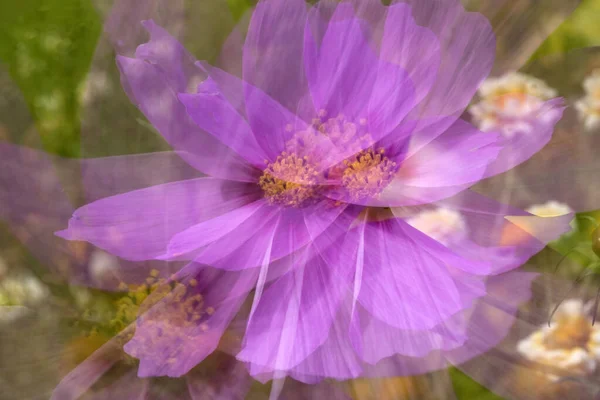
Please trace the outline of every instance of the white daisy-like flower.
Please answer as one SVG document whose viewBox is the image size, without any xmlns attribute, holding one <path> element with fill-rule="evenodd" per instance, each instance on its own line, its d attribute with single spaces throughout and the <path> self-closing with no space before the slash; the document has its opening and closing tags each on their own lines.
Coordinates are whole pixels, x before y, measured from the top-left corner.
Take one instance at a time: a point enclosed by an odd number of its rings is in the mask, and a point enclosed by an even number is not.
<svg viewBox="0 0 600 400">
<path fill-rule="evenodd" d="M 557 96 L 557 91 L 549 86 L 542 80 L 519 72 L 511 72 L 502 76 L 488 79 L 480 86 L 478 93 L 480 100 L 470 108 L 470 112 L 479 128 L 484 131 L 499 129 L 508 137 L 519 129 L 511 128 L 515 123 L 519 123 L 519 119 L 539 110 L 543 103 Z"/>
<path fill-rule="evenodd" d="M 555 217 L 559 216 L 566 215 L 574 211 L 566 204 L 552 200 L 542 204 L 537 204 L 533 205 L 525 210 L 530 213 L 539 217 Z"/>
<path fill-rule="evenodd" d="M 79 93 L 81 101 L 85 105 L 91 104 L 95 98 L 110 95 L 113 89 L 112 84 L 108 76 L 105 72 L 97 71 L 91 71 L 88 75 L 87 79 L 83 81 L 79 88 Z"/>
<path fill-rule="evenodd" d="M 548 100 L 557 96 L 557 91 L 549 86 L 542 80 L 520 72 L 510 72 L 500 77 L 490 78 L 483 82 L 479 89 L 478 93 L 482 99 L 496 98 L 508 94 L 525 94 L 536 97 L 543 100 Z"/>
<path fill-rule="evenodd" d="M 584 123 L 586 129 L 590 130 L 599 126 L 600 126 L 600 69 L 595 69 L 584 81 L 583 86 L 585 91 L 585 95 L 583 98 L 576 102 L 575 107 Z"/>
<path fill-rule="evenodd" d="M 98 249 L 97 249 L 92 252 L 88 265 L 89 271 L 92 278 L 96 284 L 100 285 L 105 282 L 115 279 L 118 273 L 118 259 L 114 256 L 108 253 Z"/>
<path fill-rule="evenodd" d="M 596 371 L 600 357 L 600 326 L 592 324 L 592 320 L 589 316 L 589 308 L 580 299 L 571 299 L 563 302 L 557 310 L 550 326 L 543 326 L 519 342 L 517 346 L 518 352 L 527 359 L 539 363 L 567 371 L 571 374 L 586 376 L 592 374 Z M 558 378 L 554 376 L 548 377 L 553 380 Z"/>
<path fill-rule="evenodd" d="M 33 276 L 28 275 L 26 276 L 8 276 L 0 282 L 0 303 L 5 303 L 1 305 L 23 305 L 23 306 L 39 304 L 48 296 L 48 289 L 40 280 Z"/>
<path fill-rule="evenodd" d="M 468 228 L 463 215 L 456 211 L 444 208 L 436 208 L 438 209 L 424 211 L 406 220 L 410 225 L 445 245 L 462 239 L 466 237 L 468 233 Z"/>
</svg>

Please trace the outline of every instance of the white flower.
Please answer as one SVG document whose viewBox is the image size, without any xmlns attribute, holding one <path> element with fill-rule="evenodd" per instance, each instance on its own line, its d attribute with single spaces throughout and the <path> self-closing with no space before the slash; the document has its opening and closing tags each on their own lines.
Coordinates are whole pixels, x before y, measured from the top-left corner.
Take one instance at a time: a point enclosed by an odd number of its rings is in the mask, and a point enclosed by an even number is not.
<svg viewBox="0 0 600 400">
<path fill-rule="evenodd" d="M 0 302 L 4 305 L 33 305 L 41 303 L 48 295 L 48 290 L 45 285 L 34 276 L 26 275 L 28 276 L 10 276 L 0 281 Z"/>
<path fill-rule="evenodd" d="M 557 91 L 551 88 L 542 80 L 517 72 L 511 72 L 500 77 L 487 79 L 480 87 L 478 93 L 481 100 L 470 108 L 470 112 L 477 126 L 484 131 L 498 129 L 507 136 L 511 136 L 517 131 L 522 131 L 512 126 L 515 124 L 522 123 L 524 118 L 539 110 L 544 102 L 557 96 Z"/>
<path fill-rule="evenodd" d="M 595 69 L 584 81 L 583 86 L 585 91 L 585 95 L 583 98 L 576 102 L 575 107 L 584 123 L 586 129 L 592 129 L 600 125 L 600 69 Z"/>
<path fill-rule="evenodd" d="M 565 215 L 573 212 L 573 210 L 566 204 L 551 200 L 543 204 L 539 204 L 533 205 L 525 210 L 530 213 L 539 217 L 555 217 Z"/>
<path fill-rule="evenodd" d="M 518 343 L 517 348 L 518 352 L 530 360 L 556 368 L 563 369 L 575 374 L 582 375 L 592 374 L 596 371 L 600 357 L 600 326 L 594 325 L 588 315 L 589 307 L 585 306 L 581 300 L 571 299 L 563 302 L 557 310 L 550 326 L 543 326 Z"/>
<path fill-rule="evenodd" d="M 118 259 L 114 256 L 101 250 L 94 250 L 90 256 L 89 267 L 90 274 L 95 283 L 99 285 L 112 279 L 115 279 L 118 269 Z"/>
<path fill-rule="evenodd" d="M 433 210 L 424 211 L 406 220 L 410 225 L 445 245 L 463 239 L 468 234 L 468 228 L 463 216 L 459 212 L 444 208 L 438 208 Z"/>
<path fill-rule="evenodd" d="M 484 99 L 494 98 L 509 94 L 526 94 L 544 100 L 548 100 L 557 96 L 557 91 L 549 87 L 543 80 L 518 72 L 510 72 L 498 78 L 489 78 L 483 82 L 478 91 L 480 96 Z"/>
<path fill-rule="evenodd" d="M 92 103 L 95 98 L 109 95 L 112 91 L 112 85 L 107 73 L 100 71 L 91 71 L 88 75 L 86 80 L 84 80 L 79 88 L 79 92 L 81 100 L 84 105 L 88 105 Z"/>
</svg>

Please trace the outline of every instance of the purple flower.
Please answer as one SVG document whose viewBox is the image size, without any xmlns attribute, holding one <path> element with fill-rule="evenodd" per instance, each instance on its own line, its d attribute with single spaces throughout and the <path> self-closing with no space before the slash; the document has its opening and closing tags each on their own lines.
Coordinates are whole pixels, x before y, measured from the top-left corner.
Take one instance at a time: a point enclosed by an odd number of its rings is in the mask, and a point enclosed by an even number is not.
<svg viewBox="0 0 600 400">
<path fill-rule="evenodd" d="M 158 303 L 139 319 L 135 336 L 124 349 L 140 360 L 139 376 L 185 374 L 215 349 L 221 335 L 252 291 L 252 304 L 240 314 L 247 327 L 237 358 L 248 363 L 251 375 L 264 380 L 289 375 L 308 383 L 327 377 L 346 379 L 364 375 L 411 374 L 444 367 L 449 362 L 458 362 L 489 348 L 500 338 L 480 339 L 486 334 L 471 313 L 473 305 L 488 301 L 485 277 L 515 268 L 567 227 L 570 217 L 543 220 L 540 226 L 530 214 L 497 203 L 467 190 L 474 183 L 524 162 L 532 153 L 531 149 L 520 150 L 514 143 L 530 143 L 537 134 L 546 139 L 562 114 L 561 100 L 550 100 L 518 135 L 529 135 L 527 141 L 503 140 L 499 133 L 480 131 L 459 117 L 493 66 L 495 37 L 487 20 L 479 14 L 467 13 L 457 1 L 418 0 L 385 7 L 378 2 L 322 2 L 309 9 L 303 0 L 264 0 L 256 6 L 243 48 L 243 72 L 241 78 L 203 62 L 195 62 L 178 41 L 151 21 L 143 22 L 151 41 L 138 47 L 134 57 L 117 57 L 125 91 L 184 161 L 206 175 L 136 190 L 97 200 L 77 210 L 60 236 L 70 240 L 84 240 L 127 260 L 187 261 L 174 278 L 190 286 L 189 296 L 202 296 L 204 308 L 174 313 L 188 297 Z M 455 241 L 439 241 L 406 221 L 435 206 L 460 211 L 470 232 Z M 506 241 L 502 233 L 519 231 L 518 240 Z"/>
<path fill-rule="evenodd" d="M 137 378 L 135 363 L 124 354 L 117 340 L 113 339 L 99 348 L 68 374 L 54 390 L 51 399 L 56 400 L 68 400 L 77 399 L 84 394 L 86 398 L 97 400 L 147 398 L 152 399 L 173 398 L 222 400 L 229 399 L 244 399 L 249 389 L 251 382 L 243 366 L 230 357 L 222 353 L 216 353 L 203 365 L 196 368 L 181 379 L 168 382 L 145 378 Z"/>
</svg>

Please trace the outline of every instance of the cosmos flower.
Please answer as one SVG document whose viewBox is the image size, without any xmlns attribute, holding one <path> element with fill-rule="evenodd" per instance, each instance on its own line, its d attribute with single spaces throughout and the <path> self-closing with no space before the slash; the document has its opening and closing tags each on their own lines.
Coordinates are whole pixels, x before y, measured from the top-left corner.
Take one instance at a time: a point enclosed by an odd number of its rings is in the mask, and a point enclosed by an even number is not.
<svg viewBox="0 0 600 400">
<path fill-rule="evenodd" d="M 264 380 L 289 375 L 306 383 L 326 377 L 346 379 L 386 369 L 388 373 L 410 374 L 446 366 L 445 352 L 458 351 L 472 338 L 468 309 L 486 293 L 486 283 L 481 277 L 514 269 L 564 229 L 570 218 L 542 219 L 539 226 L 528 222 L 524 241 L 502 242 L 500 233 L 508 226 L 524 227 L 506 219 L 536 221 L 530 214 L 501 205 L 467 190 L 473 183 L 523 162 L 546 141 L 563 110 L 559 98 L 544 103 L 529 120 L 526 131 L 507 139 L 497 132 L 482 132 L 459 117 L 494 64 L 494 32 L 482 14 L 467 13 L 457 1 L 418 1 L 384 6 L 378 2 L 322 2 L 310 8 L 301 0 L 268 0 L 259 2 L 253 14 L 243 50 L 243 79 L 193 58 L 180 43 L 152 21 L 142 22 L 151 40 L 138 47 L 133 57 L 117 57 L 125 91 L 182 159 L 208 177 L 181 180 L 103 198 L 78 209 L 60 237 L 89 242 L 121 258 L 134 261 L 155 259 L 189 263 L 173 276 L 189 290 L 153 305 L 139 319 L 135 335 L 124 350 L 140 360 L 139 376 L 185 374 L 215 349 L 220 337 L 251 292 L 254 298 L 245 316 L 247 327 L 237 358 L 247 363 L 252 375 Z M 406 221 L 424 209 L 439 206 L 460 210 L 468 220 L 469 239 L 445 244 L 413 227 Z M 487 347 L 481 345 L 453 359 L 462 359 Z M 194 298 L 183 314 L 169 312 Z M 536 144 L 521 150 L 524 142 Z"/>
<path fill-rule="evenodd" d="M 187 289 L 184 285 L 168 282 L 159 276 L 158 270 L 151 270 L 148 276 L 139 283 L 133 284 L 120 283 L 116 299 L 107 318 L 95 318 L 92 330 L 77 337 L 66 346 L 61 364 L 68 372 L 53 392 L 52 399 L 61 400 L 76 399 L 83 395 L 89 399 L 134 398 L 140 397 L 154 398 L 225 399 L 244 399 L 249 389 L 251 381 L 244 366 L 222 352 L 216 352 L 204 363 L 188 373 L 184 378 L 178 380 L 162 381 L 137 377 L 136 360 L 124 353 L 122 346 L 132 336 L 137 316 L 145 311 L 143 307 L 148 307 L 165 298 L 174 297 L 181 298 Z M 170 303 L 177 304 L 178 308 L 172 308 L 168 312 L 179 316 L 189 308 L 192 302 L 201 303 L 202 299 L 196 296 L 184 301 Z M 86 321 L 85 313 L 80 319 Z"/>
<path fill-rule="evenodd" d="M 136 318 L 161 300 L 178 298 L 168 303 L 171 307 L 159 313 L 181 319 L 189 310 L 193 301 L 196 309 L 203 300 L 197 296 L 191 296 L 185 301 L 178 301 L 191 288 L 165 278 L 169 271 L 154 269 L 152 263 L 130 263 L 97 249 L 81 252 L 81 246 L 73 246 L 69 249 L 41 244 L 52 239 L 55 219 L 69 217 L 55 211 L 72 208 L 67 196 L 59 197 L 57 193 L 66 194 L 66 188 L 57 177 L 63 173 L 80 167 L 107 186 L 96 185 L 94 193 L 112 190 L 113 172 L 106 169 L 102 162 L 97 170 L 94 160 L 62 160 L 40 151 L 2 143 L 0 149 L 3 166 L 19 166 L 21 187 L 13 184 L 9 193 L 2 190 L 2 210 L 10 213 L 12 219 L 5 218 L 11 228 L 15 225 L 29 235 L 21 235 L 29 249 L 59 277 L 60 271 L 67 271 L 72 279 L 69 291 L 72 295 L 87 288 L 100 289 L 109 294 L 110 303 L 106 304 L 106 297 L 98 296 L 91 303 L 88 292 L 87 304 L 72 304 L 67 315 L 77 311 L 76 325 L 83 330 L 65 343 L 52 349 L 58 361 L 52 368 L 61 382 L 54 388 L 51 399 L 59 400 L 82 399 L 126 399 L 143 397 L 149 399 L 244 399 L 249 393 L 256 398 L 268 398 L 269 387 L 250 389 L 251 380 L 244 365 L 225 352 L 232 352 L 226 348 L 240 343 L 236 332 L 230 331 L 222 336 L 219 348 L 202 363 L 181 378 L 141 378 L 137 376 L 138 362 L 123 351 L 123 345 L 133 336 Z M 0 322 L 10 323 L 27 312 L 27 308 L 14 306 L 6 307 L 2 303 L 32 305 L 32 301 L 48 301 L 47 289 L 38 287 L 39 283 L 12 279 L 3 261 L 0 265 Z M 282 399 L 309 399 L 314 398 L 349 399 L 341 389 L 327 384 L 306 386 L 288 379 L 280 390 Z M 6 178 L 15 179 L 15 169 L 1 168 L 0 183 L 7 183 Z M 54 195 L 53 208 L 44 210 L 45 219 L 35 217 L 49 197 Z M 119 167 L 117 175 L 124 178 Z M 32 199 L 28 202 L 12 200 Z M 55 262 L 65 268 L 56 268 Z M 38 168 L 41 173 L 31 173 Z"/>
<path fill-rule="evenodd" d="M 154 293 L 163 296 L 181 296 L 180 290 L 186 289 L 179 285 L 177 290 L 158 290 L 156 283 L 166 281 L 158 276 L 158 271 L 128 264 L 96 248 L 87 255 L 90 261 L 78 267 L 89 273 L 89 285 L 114 291 L 116 314 L 110 316 L 110 321 L 102 323 L 95 317 L 94 331 L 73 338 L 62 352 L 59 375 L 66 374 L 54 392 L 54 398 L 64 400 L 80 397 L 94 399 L 117 398 L 132 398 L 143 394 L 149 398 L 230 398 L 243 397 L 247 390 L 248 376 L 242 364 L 235 364 L 219 349 L 180 379 L 151 379 L 137 377 L 137 362 L 122 351 L 122 346 L 133 333 L 135 326 L 130 325 L 140 313 L 140 305 L 150 309 L 157 301 L 146 300 Z M 492 346 L 505 335 L 505 331 L 510 325 L 512 311 L 517 304 L 527 298 L 531 274 L 516 273 L 508 276 L 480 277 L 487 280 L 485 296 L 477 300 L 477 304 L 466 312 L 465 324 L 470 340 L 455 351 L 446 353 L 447 358 L 457 363 Z M 42 204 L 49 194 L 57 193 L 55 185 L 61 185 L 57 179 L 51 179 L 54 161 L 47 154 L 16 146 L 0 145 L 3 160 L 20 166 L 22 187 L 26 192 L 9 192 L 17 198 L 37 199 Z M 409 378 L 377 381 L 371 386 L 365 379 L 352 383 L 347 393 L 363 393 L 371 391 L 394 398 L 402 395 L 410 398 L 444 390 L 452 391 L 452 387 L 429 387 L 429 380 L 425 377 L 415 381 Z M 280 398 L 291 399 L 320 398 L 347 399 L 340 387 L 325 384 L 317 385 L 302 385 L 287 379 L 281 390 Z M 475 214 L 468 218 L 451 208 L 440 208 L 440 215 L 456 223 L 444 231 L 448 238 L 463 239 L 468 238 L 469 222 Z M 408 365 L 413 371 L 420 364 L 422 371 L 441 368 L 449 362 L 435 354 L 427 360 L 394 360 L 401 365 Z M 440 227 L 435 218 L 435 210 L 423 211 L 423 219 L 417 213 L 409 221 L 423 220 L 419 227 L 423 232 L 441 239 L 434 231 Z M 3 202 L 17 222 L 19 213 L 26 215 L 36 214 L 39 204 L 16 202 Z M 124 171 L 117 167 L 111 171 L 103 167 L 92 174 L 98 181 L 108 185 Z M 190 303 L 172 302 L 173 308 L 153 311 L 156 316 L 173 314 L 180 315 Z M 117 285 L 113 279 L 127 272 L 139 284 Z M 397 374 L 398 366 L 382 365 L 371 375 Z M 88 173 L 92 173 L 97 160 L 83 160 L 81 167 Z M 50 253 L 39 261 L 51 263 L 61 259 Z M 36 255 L 40 249 L 34 240 L 27 242 Z M 65 199 L 55 198 L 55 206 L 69 204 Z M 73 247 L 71 255 L 77 265 L 78 247 Z M 32 174 L 32 168 L 41 168 L 45 174 Z M 268 397 L 266 388 L 262 394 L 252 393 L 259 398 Z M 35 228 L 47 232 L 47 222 Z M 38 232 L 43 242 L 52 237 Z M 68 269 L 75 278 L 81 276 L 73 269 Z M 69 162 L 65 169 L 72 170 L 75 166 Z M 14 177 L 12 170 L 2 169 Z M 95 191 L 104 191 L 96 184 Z M 62 249 L 53 247 L 56 252 Z"/>
</svg>

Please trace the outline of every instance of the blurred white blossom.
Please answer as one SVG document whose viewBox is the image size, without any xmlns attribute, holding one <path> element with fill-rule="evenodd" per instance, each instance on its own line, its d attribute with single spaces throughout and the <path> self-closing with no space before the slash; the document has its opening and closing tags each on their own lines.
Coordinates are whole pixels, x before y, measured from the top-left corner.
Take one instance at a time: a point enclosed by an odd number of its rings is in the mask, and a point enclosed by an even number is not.
<svg viewBox="0 0 600 400">
<path fill-rule="evenodd" d="M 10 305 L 31 306 L 39 304 L 45 299 L 46 299 L 49 293 L 47 287 L 38 279 L 31 275 L 21 275 L 17 276 L 8 276 L 0 281 L 0 304 L 5 306 Z"/>
<path fill-rule="evenodd" d="M 585 92 L 585 96 L 576 103 L 575 106 L 580 116 L 584 123 L 586 129 L 592 129 L 600 125 L 600 69 L 596 69 L 585 79 L 583 85 Z"/>
<path fill-rule="evenodd" d="M 478 91 L 479 101 L 470 108 L 470 112 L 473 117 L 475 123 L 481 130 L 486 131 L 497 129 L 507 135 L 516 130 L 509 127 L 520 119 L 526 117 L 539 110 L 543 103 L 557 96 L 557 91 L 547 85 L 544 81 L 519 72 L 511 72 L 499 77 L 489 78 L 483 82 Z"/>
<path fill-rule="evenodd" d="M 555 217 L 565 215 L 573 212 L 573 210 L 566 204 L 552 200 L 542 204 L 537 204 L 533 205 L 526 209 L 528 213 L 541 217 Z"/>
<path fill-rule="evenodd" d="M 119 265 L 116 257 L 108 253 L 98 249 L 97 249 L 92 252 L 89 261 L 89 269 L 90 275 L 97 286 L 102 286 L 103 283 L 108 283 L 116 279 Z"/>
<path fill-rule="evenodd" d="M 457 241 L 465 237 L 468 233 L 468 228 L 463 216 L 457 211 L 444 208 L 436 208 L 438 209 L 424 211 L 406 220 L 410 225 L 443 244 L 447 244 L 451 242 Z"/>
<path fill-rule="evenodd" d="M 83 105 L 89 105 L 97 98 L 112 94 L 113 88 L 112 84 L 107 74 L 102 71 L 91 71 L 83 82 L 79 89 L 80 98 Z"/>
<path fill-rule="evenodd" d="M 600 326 L 593 325 L 589 313 L 589 308 L 580 299 L 568 299 L 561 304 L 554 315 L 550 326 L 543 326 L 518 343 L 517 351 L 529 360 L 567 371 L 571 374 L 585 376 L 592 374 L 596 371 L 600 357 Z M 556 380 L 557 376 L 547 376 L 552 380 Z"/>
</svg>

